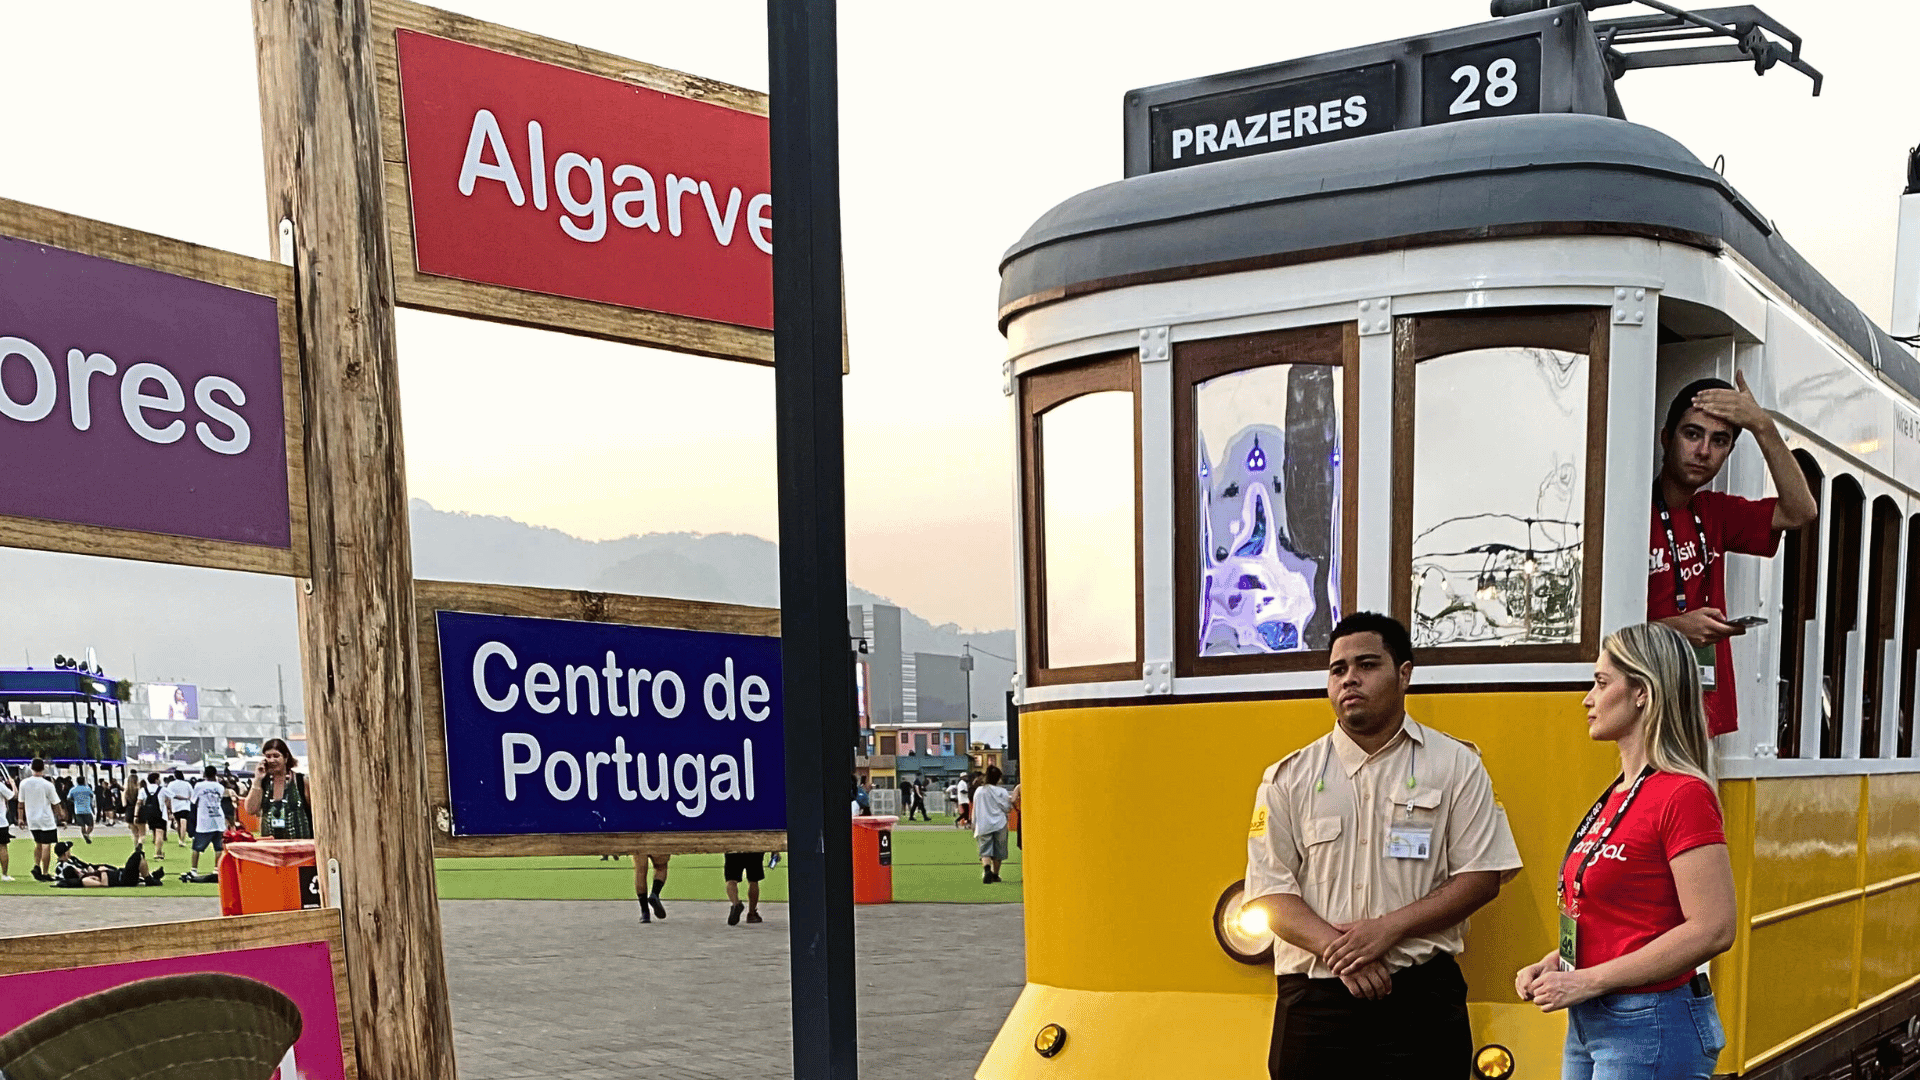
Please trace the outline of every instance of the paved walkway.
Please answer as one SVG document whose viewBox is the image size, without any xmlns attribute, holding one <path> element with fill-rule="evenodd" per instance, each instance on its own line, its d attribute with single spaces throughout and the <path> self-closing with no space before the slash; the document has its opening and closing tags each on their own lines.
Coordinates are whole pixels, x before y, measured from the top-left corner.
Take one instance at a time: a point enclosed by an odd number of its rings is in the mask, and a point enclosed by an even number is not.
<svg viewBox="0 0 1920 1080">
<path fill-rule="evenodd" d="M 632 901 L 442 901 L 456 1045 L 462 1075 L 475 1080 L 505 1080 L 562 1075 L 582 1080 L 646 1076 L 651 1080 L 758 1080 L 792 1076 L 786 906 L 768 905 L 764 925 L 727 927 L 725 903 L 674 902 L 666 921 L 640 926 Z M 1023 983 L 1022 905 L 912 904 L 858 908 L 861 1072 L 867 1076 L 944 1080 L 970 1079 Z M 218 908 L 210 899 L 146 896 L 9 898 L 0 910 L 0 925 L 11 935 L 212 917 Z"/>
</svg>

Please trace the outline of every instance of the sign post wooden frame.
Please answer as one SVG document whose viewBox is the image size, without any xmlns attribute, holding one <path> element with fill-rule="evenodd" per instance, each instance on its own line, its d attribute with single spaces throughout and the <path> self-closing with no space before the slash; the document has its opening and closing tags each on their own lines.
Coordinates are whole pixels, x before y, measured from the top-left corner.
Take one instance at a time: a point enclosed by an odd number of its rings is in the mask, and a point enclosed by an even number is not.
<svg viewBox="0 0 1920 1080">
<path fill-rule="evenodd" d="M 254 7 L 270 234 L 283 259 L 291 257 L 298 299 L 298 339 L 305 370 L 306 458 L 313 559 L 300 614 L 318 859 L 328 903 L 341 908 L 360 1074 L 379 1080 L 455 1076 L 454 1043 L 429 823 L 423 813 L 426 781 L 414 651 L 411 546 L 401 434 L 394 297 L 368 0 L 259 0 Z"/>
<path fill-rule="evenodd" d="M 330 948 L 345 1080 L 357 1080 L 362 1074 L 356 1062 L 354 1017 L 350 1005 L 345 944 L 337 911 L 326 908 L 179 922 L 149 927 L 125 927 L 12 937 L 0 953 L 0 976 L 91 966 L 176 958 L 307 943 L 326 943 Z"/>
<path fill-rule="evenodd" d="M 688 353 L 762 364 L 773 363 L 772 331 L 418 273 L 416 263 L 395 33 L 403 28 L 761 116 L 769 112 L 765 94 L 493 24 L 405 0 L 371 0 L 372 34 L 379 106 L 380 144 L 396 302 L 402 306 Z"/>
<path fill-rule="evenodd" d="M 448 831 L 451 809 L 436 611 L 453 611 L 778 637 L 781 629 L 778 609 L 592 592 L 424 580 L 414 582 L 426 754 L 428 808 L 434 823 L 434 849 L 437 856 L 525 856 L 580 855 L 638 851 L 667 854 L 786 850 L 787 834 L 781 831 L 609 833 L 511 836 L 454 836 Z"/>
<path fill-rule="evenodd" d="M 308 573 L 309 548 L 300 365 L 294 330 L 295 311 L 293 275 L 286 266 L 0 198 L 0 235 L 273 298 L 280 328 L 281 377 L 290 533 L 288 548 L 5 515 L 0 515 L 0 546 L 303 577 Z"/>
</svg>

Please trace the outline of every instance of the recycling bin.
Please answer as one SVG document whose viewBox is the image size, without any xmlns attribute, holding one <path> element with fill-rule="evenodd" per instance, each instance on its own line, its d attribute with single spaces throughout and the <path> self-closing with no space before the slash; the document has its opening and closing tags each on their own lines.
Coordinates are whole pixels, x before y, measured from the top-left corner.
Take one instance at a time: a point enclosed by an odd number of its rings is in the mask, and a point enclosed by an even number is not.
<svg viewBox="0 0 1920 1080">
<path fill-rule="evenodd" d="M 859 816 L 852 819 L 853 896 L 855 904 L 878 904 L 893 902 L 892 872 L 893 848 L 892 826 L 900 819 L 894 816 Z"/>
<path fill-rule="evenodd" d="M 269 840 L 227 845 L 219 862 L 219 889 L 222 915 L 237 915 L 321 907 L 317 875 L 315 843 L 311 840 Z"/>
</svg>

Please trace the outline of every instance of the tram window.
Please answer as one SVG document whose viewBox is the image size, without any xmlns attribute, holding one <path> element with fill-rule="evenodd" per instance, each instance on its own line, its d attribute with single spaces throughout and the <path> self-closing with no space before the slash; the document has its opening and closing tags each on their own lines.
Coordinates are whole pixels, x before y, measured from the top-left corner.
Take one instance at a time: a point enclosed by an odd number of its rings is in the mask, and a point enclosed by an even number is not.
<svg viewBox="0 0 1920 1080">
<path fill-rule="evenodd" d="M 1416 319 L 1400 340 L 1396 395 L 1400 399 L 1396 505 L 1409 507 L 1394 540 L 1404 576 L 1395 581 L 1397 608 L 1408 616 L 1416 648 L 1459 648 L 1458 659 L 1467 660 L 1475 647 L 1494 647 L 1485 659 L 1549 659 L 1586 658 L 1597 644 L 1600 484 L 1605 428 L 1605 321 L 1584 312 Z"/>
<path fill-rule="evenodd" d="M 1350 564 L 1351 432 L 1347 420 L 1359 339 L 1353 326 L 1326 326 L 1183 343 L 1174 349 L 1176 460 L 1189 463 L 1176 479 L 1177 625 L 1181 674 L 1209 674 L 1319 666 L 1334 626 L 1350 605 L 1350 583 L 1341 568 Z"/>
<path fill-rule="evenodd" d="M 1920 673 L 1920 514 L 1908 519 L 1904 618 L 1902 622 L 1901 672 L 1899 698 L 1897 703 L 1898 729 L 1896 744 L 1896 756 L 1908 757 L 1913 755 L 1915 676 Z"/>
<path fill-rule="evenodd" d="M 1805 668 L 1808 639 L 1808 623 L 1814 616 L 1817 604 L 1820 533 L 1816 526 L 1786 532 L 1783 553 L 1783 591 L 1779 632 L 1781 649 L 1778 687 L 1776 753 L 1781 758 L 1798 757 L 1800 744 L 1802 674 Z M 1793 453 L 1818 504 L 1822 499 L 1824 473 L 1810 453 L 1798 449 Z"/>
<path fill-rule="evenodd" d="M 1860 615 L 1859 593 L 1860 547 L 1865 497 L 1859 483 L 1848 475 L 1836 476 L 1832 483 L 1826 604 L 1821 695 L 1820 757 L 1841 757 L 1847 705 L 1848 634 L 1855 629 Z"/>
<path fill-rule="evenodd" d="M 1892 715 L 1882 693 L 1885 670 L 1884 656 L 1887 644 L 1894 641 L 1900 547 L 1901 511 L 1891 498 L 1880 495 L 1873 503 L 1868 572 L 1862 720 L 1860 757 L 1880 757 L 1881 734 L 1886 718 Z"/>
<path fill-rule="evenodd" d="M 1129 354 L 1032 374 L 1023 381 L 1023 399 L 1028 417 L 1023 442 L 1026 512 L 1029 664 L 1032 683 L 1131 679 L 1139 677 L 1140 608 L 1138 483 L 1139 469 L 1135 357 Z"/>
</svg>

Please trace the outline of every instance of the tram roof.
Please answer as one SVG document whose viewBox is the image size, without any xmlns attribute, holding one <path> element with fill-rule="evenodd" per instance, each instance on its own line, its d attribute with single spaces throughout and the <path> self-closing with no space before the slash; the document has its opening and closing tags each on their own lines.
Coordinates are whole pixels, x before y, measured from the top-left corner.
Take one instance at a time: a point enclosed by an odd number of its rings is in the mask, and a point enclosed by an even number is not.
<svg viewBox="0 0 1920 1080">
<path fill-rule="evenodd" d="M 1322 260 L 1369 252 L 1507 236 L 1590 234 L 1644 236 L 1739 254 L 1893 383 L 1920 399 L 1920 363 L 1787 243 L 1768 219 L 1719 175 L 1662 132 L 1611 117 L 1567 113 L 1513 116 L 1405 130 L 1132 177 L 1075 195 L 1043 215 L 1007 253 L 1001 263 L 1000 323 L 1039 304 L 1118 287 Z"/>
</svg>

